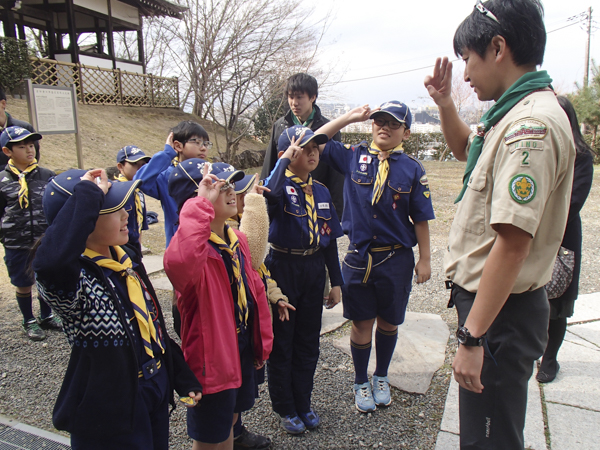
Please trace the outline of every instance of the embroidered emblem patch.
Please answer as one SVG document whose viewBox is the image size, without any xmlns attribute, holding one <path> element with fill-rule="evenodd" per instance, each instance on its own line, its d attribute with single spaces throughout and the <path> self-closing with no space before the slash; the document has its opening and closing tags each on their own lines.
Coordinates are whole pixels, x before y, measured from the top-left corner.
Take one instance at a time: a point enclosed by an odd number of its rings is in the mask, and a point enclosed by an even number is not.
<svg viewBox="0 0 600 450">
<path fill-rule="evenodd" d="M 428 186 L 428 179 L 426 175 L 423 175 L 420 179 L 420 183 L 425 186 Z"/>
<path fill-rule="evenodd" d="M 360 171 L 362 172 L 366 172 L 367 168 L 367 165 L 365 164 L 361 164 L 360 167 Z"/>
<path fill-rule="evenodd" d="M 351 145 L 350 144 L 346 144 L 343 146 L 347 149 L 351 149 Z"/>
<path fill-rule="evenodd" d="M 526 139 L 528 140 L 537 139 L 542 139 L 546 136 L 548 129 L 547 125 L 543 122 L 539 120 L 531 118 L 519 120 L 512 125 L 504 137 L 504 141 L 507 146 L 515 142 Z"/>
<path fill-rule="evenodd" d="M 295 187 L 291 186 L 286 186 L 286 192 L 290 195 L 297 195 L 297 192 Z"/>
<path fill-rule="evenodd" d="M 536 194 L 536 184 L 534 180 L 531 176 L 524 174 L 518 174 L 512 178 L 509 184 L 509 191 L 513 200 L 521 204 L 527 203 L 533 200 Z"/>
<path fill-rule="evenodd" d="M 430 191 L 424 191 L 423 194 L 426 198 L 430 198 Z"/>
<path fill-rule="evenodd" d="M 330 209 L 330 207 L 329 203 L 325 202 L 321 202 L 319 203 L 318 204 L 318 209 Z"/>
<path fill-rule="evenodd" d="M 331 233 L 331 228 L 326 224 L 328 223 L 324 223 L 320 231 L 320 234 L 324 236 L 325 234 L 330 235 Z"/>
<path fill-rule="evenodd" d="M 399 200 L 400 198 L 400 194 L 395 194 L 394 196 L 393 194 L 393 199 L 395 200 Z"/>
<path fill-rule="evenodd" d="M 371 156 L 367 155 L 361 155 L 359 159 L 359 163 L 364 164 L 369 164 L 373 161 L 372 160 Z"/>
<path fill-rule="evenodd" d="M 395 211 L 397 207 L 397 206 L 396 202 L 393 202 L 392 207 Z"/>
<path fill-rule="evenodd" d="M 291 195 L 290 198 L 291 202 L 295 204 L 299 203 L 298 202 L 298 198 L 295 195 Z"/>
</svg>

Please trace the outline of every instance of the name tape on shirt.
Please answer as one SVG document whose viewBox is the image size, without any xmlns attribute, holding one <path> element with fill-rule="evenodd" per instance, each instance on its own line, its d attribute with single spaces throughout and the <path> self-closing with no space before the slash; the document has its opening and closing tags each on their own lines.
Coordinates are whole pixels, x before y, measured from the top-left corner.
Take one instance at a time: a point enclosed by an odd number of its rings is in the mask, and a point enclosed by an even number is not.
<svg viewBox="0 0 600 450">
<path fill-rule="evenodd" d="M 367 155 L 361 155 L 359 161 L 360 164 L 369 164 L 373 161 L 372 160 L 371 156 Z"/>
<path fill-rule="evenodd" d="M 506 134 L 505 133 L 504 140 L 505 144 L 508 145 L 521 140 L 543 139 L 546 135 L 548 131 L 547 125 L 543 122 L 537 119 L 529 118 L 525 118 L 517 121 L 511 126 Z"/>
<path fill-rule="evenodd" d="M 297 195 L 297 191 L 295 187 L 291 186 L 286 186 L 286 190 L 287 194 L 292 195 Z"/>
<path fill-rule="evenodd" d="M 329 203 L 323 202 L 325 203 L 318 203 L 318 209 L 330 209 L 330 207 Z"/>
</svg>

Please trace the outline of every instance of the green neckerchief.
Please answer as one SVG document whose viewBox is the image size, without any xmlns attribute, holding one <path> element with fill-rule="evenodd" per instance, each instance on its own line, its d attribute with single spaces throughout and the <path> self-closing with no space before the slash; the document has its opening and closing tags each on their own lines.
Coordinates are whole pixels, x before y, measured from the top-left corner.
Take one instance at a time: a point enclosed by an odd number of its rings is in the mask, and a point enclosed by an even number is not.
<svg viewBox="0 0 600 450">
<path fill-rule="evenodd" d="M 313 120 L 316 110 L 313 106 L 312 112 L 304 123 L 301 123 L 297 116 L 292 112 L 292 118 L 295 125 L 301 125 L 307 127 L 309 127 L 310 122 Z"/>
<path fill-rule="evenodd" d="M 517 80 L 482 117 L 478 126 L 478 131 L 470 146 L 465 173 L 463 179 L 463 187 L 454 203 L 458 203 L 462 199 L 467 187 L 470 176 L 481 154 L 485 138 L 485 134 L 497 123 L 505 116 L 507 112 L 526 96 L 534 91 L 549 87 L 552 81 L 546 71 L 536 71 L 527 73 Z"/>
</svg>

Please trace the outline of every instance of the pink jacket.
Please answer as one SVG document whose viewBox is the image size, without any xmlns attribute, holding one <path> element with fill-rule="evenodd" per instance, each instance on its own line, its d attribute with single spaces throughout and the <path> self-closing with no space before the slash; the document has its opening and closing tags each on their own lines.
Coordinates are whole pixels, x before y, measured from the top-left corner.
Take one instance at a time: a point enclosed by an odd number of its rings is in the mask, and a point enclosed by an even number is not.
<svg viewBox="0 0 600 450">
<path fill-rule="evenodd" d="M 179 219 L 180 224 L 164 255 L 164 268 L 178 295 L 178 306 L 182 320 L 181 329 L 182 347 L 186 361 L 203 386 L 203 393 L 209 394 L 240 387 L 242 380 L 233 301 L 228 274 L 220 254 L 209 244 L 210 224 L 214 217 L 214 210 L 211 202 L 201 196 L 187 201 L 181 211 Z M 263 283 L 258 274 L 252 267 L 247 238 L 243 233 L 236 231 L 246 263 L 245 270 L 250 292 L 255 300 L 253 331 L 253 341 L 255 360 L 262 362 L 267 360 L 272 348 L 273 336 L 270 314 Z"/>
</svg>

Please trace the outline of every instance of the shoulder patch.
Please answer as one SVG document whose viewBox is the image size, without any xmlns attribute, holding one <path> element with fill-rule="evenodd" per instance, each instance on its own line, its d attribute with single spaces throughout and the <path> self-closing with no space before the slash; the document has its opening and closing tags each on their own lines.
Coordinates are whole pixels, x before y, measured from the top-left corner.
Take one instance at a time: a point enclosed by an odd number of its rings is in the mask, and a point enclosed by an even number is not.
<svg viewBox="0 0 600 450">
<path fill-rule="evenodd" d="M 344 144 L 344 147 L 347 149 L 351 149 L 352 146 L 349 144 Z"/>
<path fill-rule="evenodd" d="M 507 146 L 515 142 L 525 139 L 529 140 L 536 139 L 542 139 L 546 136 L 548 129 L 547 125 L 540 120 L 533 118 L 528 118 L 524 119 L 521 119 L 515 122 L 504 136 L 504 141 Z"/>
<path fill-rule="evenodd" d="M 420 183 L 424 186 L 428 186 L 429 185 L 427 175 L 423 175 L 420 179 Z"/>
<path fill-rule="evenodd" d="M 537 188 L 535 180 L 531 176 L 524 174 L 517 174 L 509 181 L 509 191 L 512 198 L 518 203 L 523 204 L 531 202 L 534 198 L 536 194 Z"/>
</svg>

